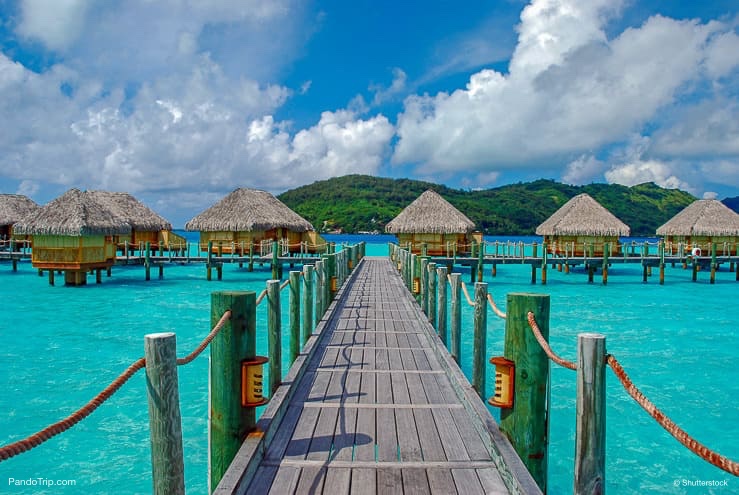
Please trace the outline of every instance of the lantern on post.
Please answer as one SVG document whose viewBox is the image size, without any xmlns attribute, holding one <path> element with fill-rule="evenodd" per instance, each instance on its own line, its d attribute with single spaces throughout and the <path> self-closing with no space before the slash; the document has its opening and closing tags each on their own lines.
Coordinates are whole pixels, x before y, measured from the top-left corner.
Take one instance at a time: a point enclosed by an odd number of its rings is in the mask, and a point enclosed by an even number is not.
<svg viewBox="0 0 739 495">
<path fill-rule="evenodd" d="M 503 357 L 492 357 L 489 362 L 495 366 L 495 382 L 494 395 L 488 400 L 489 404 L 495 407 L 506 408 L 512 408 L 514 400 L 514 391 L 515 363 L 512 361 Z"/>
<path fill-rule="evenodd" d="M 264 356 L 255 356 L 254 358 L 242 361 L 241 366 L 242 389 L 241 402 L 243 407 L 257 407 L 266 404 L 270 399 L 263 397 L 263 365 L 270 360 Z"/>
</svg>

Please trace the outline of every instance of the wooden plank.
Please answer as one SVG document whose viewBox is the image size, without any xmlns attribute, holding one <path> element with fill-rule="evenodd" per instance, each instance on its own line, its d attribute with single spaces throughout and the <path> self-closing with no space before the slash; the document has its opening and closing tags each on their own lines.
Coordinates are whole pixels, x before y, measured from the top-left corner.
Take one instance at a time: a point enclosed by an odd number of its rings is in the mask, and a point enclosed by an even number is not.
<svg viewBox="0 0 739 495">
<path fill-rule="evenodd" d="M 376 439 L 376 415 L 374 409 L 357 409 L 357 417 L 355 430 L 354 449 L 354 455 L 355 459 L 360 460 L 374 461 L 376 457 L 375 451 Z M 361 375 L 361 391 L 357 402 L 360 404 L 370 404 L 375 402 L 376 394 L 376 374 L 367 373 Z M 365 356 L 370 355 L 372 363 L 364 363 L 374 367 L 374 352 L 365 352 Z"/>
<path fill-rule="evenodd" d="M 329 468 L 327 469 L 323 488 L 323 493 L 330 495 L 342 495 L 350 493 L 351 481 L 351 469 L 347 468 Z"/>
<path fill-rule="evenodd" d="M 491 459 L 491 455 L 485 443 L 478 432 L 474 427 L 469 420 L 469 416 L 464 410 L 454 409 L 450 413 L 461 437 L 464 445 L 471 460 L 487 460 Z"/>
<path fill-rule="evenodd" d="M 377 494 L 390 495 L 396 494 L 399 495 L 403 495 L 402 473 L 401 469 L 397 468 L 377 469 Z"/>
<path fill-rule="evenodd" d="M 492 468 L 477 469 L 477 474 L 486 495 L 506 495 L 510 493 L 499 473 L 497 469 L 490 467 Z"/>
<path fill-rule="evenodd" d="M 419 468 L 409 468 L 407 469 L 402 469 L 403 491 L 404 495 L 422 495 L 431 494 L 429 483 L 425 469 Z"/>
<path fill-rule="evenodd" d="M 465 461 L 470 459 L 462 439 L 449 409 L 434 409 L 432 412 L 446 456 L 447 460 L 456 460 Z"/>
<path fill-rule="evenodd" d="M 278 470 L 278 466 L 261 466 L 257 471 L 250 489 L 254 491 L 254 493 L 268 493 Z M 295 471 L 296 469 L 299 474 L 300 468 L 289 468 Z M 287 491 L 283 493 L 289 493 Z"/>
<path fill-rule="evenodd" d="M 378 493 L 376 483 L 376 470 L 369 468 L 353 468 L 351 471 L 351 495 L 377 495 Z"/>
<path fill-rule="evenodd" d="M 299 482 L 295 490 L 295 494 L 305 494 L 322 493 L 326 472 L 326 468 L 318 467 L 304 467 L 301 471 Z M 282 492 L 286 494 L 290 492 Z"/>
<path fill-rule="evenodd" d="M 464 468 L 466 469 L 452 469 L 452 474 L 457 491 L 466 495 L 486 495 L 480 480 L 478 477 L 475 469 Z"/>
<path fill-rule="evenodd" d="M 439 468 L 429 468 L 427 471 L 427 477 L 431 493 L 436 494 L 458 494 L 457 489 L 454 483 L 453 477 L 451 473 L 451 469 Z"/>
<path fill-rule="evenodd" d="M 442 461 L 446 460 L 446 455 L 443 448 L 431 411 L 427 409 L 415 409 L 413 412 L 420 442 L 422 450 L 423 459 L 427 461 Z"/>
<path fill-rule="evenodd" d="M 277 472 L 274 476 L 274 481 L 273 481 L 270 489 L 272 493 L 279 494 L 290 494 L 294 492 L 298 484 L 301 473 L 301 467 L 285 466 L 280 466 Z M 254 493 L 266 493 L 259 491 L 258 487 L 254 486 Z"/>
</svg>

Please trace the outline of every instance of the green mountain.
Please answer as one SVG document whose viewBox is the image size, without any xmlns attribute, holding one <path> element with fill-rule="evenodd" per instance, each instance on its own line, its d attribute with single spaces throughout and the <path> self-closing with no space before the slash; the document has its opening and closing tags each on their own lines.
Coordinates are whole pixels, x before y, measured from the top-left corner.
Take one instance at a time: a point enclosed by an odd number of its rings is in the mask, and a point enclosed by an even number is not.
<svg viewBox="0 0 739 495">
<path fill-rule="evenodd" d="M 384 231 L 384 226 L 425 190 L 433 189 L 470 218 L 480 230 L 489 235 L 532 235 L 537 227 L 568 200 L 579 193 L 587 193 L 629 226 L 633 236 L 652 236 L 657 228 L 697 198 L 683 191 L 662 188 L 650 182 L 630 187 L 619 185 L 595 184 L 575 187 L 546 179 L 482 190 L 460 190 L 433 183 L 406 179 L 381 178 L 363 175 L 348 175 L 302 186 L 279 195 L 279 199 L 322 231 L 340 229 L 345 232 Z"/>
</svg>

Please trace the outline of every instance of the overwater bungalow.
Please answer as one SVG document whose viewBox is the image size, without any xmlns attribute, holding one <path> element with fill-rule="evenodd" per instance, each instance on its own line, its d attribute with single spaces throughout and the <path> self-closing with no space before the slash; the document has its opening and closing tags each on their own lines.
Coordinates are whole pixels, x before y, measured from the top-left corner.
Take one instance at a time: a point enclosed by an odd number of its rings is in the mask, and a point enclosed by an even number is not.
<svg viewBox="0 0 739 495">
<path fill-rule="evenodd" d="M 549 252 L 553 255 L 568 256 L 602 256 L 604 252 L 604 246 L 608 245 L 610 256 L 620 253 L 619 237 L 630 235 L 630 228 L 585 192 L 572 198 L 535 229 L 536 234 L 543 236 Z"/>
<path fill-rule="evenodd" d="M 427 190 L 411 203 L 386 225 L 385 229 L 387 233 L 395 234 L 400 245 L 405 247 L 410 244 L 411 252 L 418 254 L 423 252 L 424 245 L 429 256 L 442 256 L 454 252 L 459 255 L 470 254 L 473 241 L 477 243 L 482 243 L 482 234 L 475 231 L 475 224 L 464 214 L 433 190 Z"/>
<path fill-rule="evenodd" d="M 129 193 L 121 192 L 97 191 L 89 191 L 100 203 L 110 210 L 117 216 L 124 219 L 131 226 L 131 233 L 118 237 L 118 249 L 125 253 L 125 246 L 129 246 L 129 249 L 140 249 L 148 242 L 153 252 L 174 249 L 184 249 L 186 242 L 185 238 L 173 233 L 171 223 L 156 213 Z"/>
<path fill-rule="evenodd" d="M 656 230 L 656 234 L 664 239 L 667 249 L 673 252 L 682 247 L 687 255 L 695 250 L 695 254 L 710 255 L 713 242 L 717 245 L 719 253 L 727 255 L 736 255 L 739 241 L 739 215 L 718 200 L 696 200 L 674 216 Z"/>
<path fill-rule="evenodd" d="M 32 254 L 32 265 L 36 268 L 50 271 L 50 282 L 54 271 L 63 271 L 66 285 L 86 285 L 86 274 L 89 270 L 108 268 L 115 263 L 116 245 L 120 236 L 129 235 L 132 227 L 125 219 L 116 214 L 103 203 L 98 196 L 89 192 L 72 189 L 15 224 L 14 229 L 16 233 L 32 236 L 33 247 Z"/>
<path fill-rule="evenodd" d="M 268 192 L 261 190 L 245 188 L 239 188 L 230 193 L 220 201 L 186 223 L 186 231 L 200 231 L 200 251 L 207 252 L 208 243 L 211 242 L 213 251 L 224 253 L 238 253 L 242 255 L 249 252 L 249 247 L 253 244 L 256 250 L 263 241 L 278 241 L 282 244 L 281 253 L 315 253 L 324 251 L 326 243 L 310 223 Z"/>
<path fill-rule="evenodd" d="M 38 204 L 29 198 L 23 195 L 13 194 L 0 194 L 0 241 L 7 241 L 12 238 L 25 240 L 26 236 L 22 235 L 14 235 L 13 226 L 25 216 L 33 213 L 40 208 Z"/>
</svg>

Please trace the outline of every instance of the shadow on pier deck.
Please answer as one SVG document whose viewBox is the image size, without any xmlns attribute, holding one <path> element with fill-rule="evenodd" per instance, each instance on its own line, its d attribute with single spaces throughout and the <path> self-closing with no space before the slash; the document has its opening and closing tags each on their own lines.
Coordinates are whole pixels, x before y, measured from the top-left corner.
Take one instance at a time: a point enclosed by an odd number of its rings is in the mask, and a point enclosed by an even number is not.
<svg viewBox="0 0 739 495">
<path fill-rule="evenodd" d="M 262 416 L 255 432 L 249 435 L 214 493 L 222 494 L 359 493 L 432 493 L 455 494 L 542 493 L 483 403 L 446 350 L 388 258 L 364 258 L 342 288 Z"/>
</svg>

